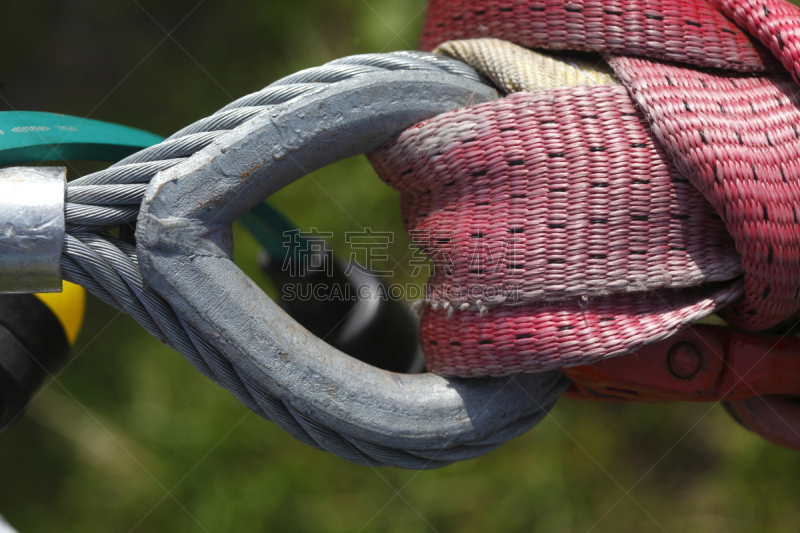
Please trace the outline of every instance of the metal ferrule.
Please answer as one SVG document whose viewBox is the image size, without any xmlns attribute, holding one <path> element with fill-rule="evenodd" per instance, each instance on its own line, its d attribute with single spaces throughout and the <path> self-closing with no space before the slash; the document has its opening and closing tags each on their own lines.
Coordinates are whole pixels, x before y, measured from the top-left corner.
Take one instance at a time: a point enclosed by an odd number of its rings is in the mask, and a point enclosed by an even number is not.
<svg viewBox="0 0 800 533">
<path fill-rule="evenodd" d="M 64 210 L 66 179 L 66 167 L 10 167 L 0 169 L 0 293 L 21 293 L 60 292 L 62 288 L 60 259 L 65 232 L 65 219 Z"/>
</svg>

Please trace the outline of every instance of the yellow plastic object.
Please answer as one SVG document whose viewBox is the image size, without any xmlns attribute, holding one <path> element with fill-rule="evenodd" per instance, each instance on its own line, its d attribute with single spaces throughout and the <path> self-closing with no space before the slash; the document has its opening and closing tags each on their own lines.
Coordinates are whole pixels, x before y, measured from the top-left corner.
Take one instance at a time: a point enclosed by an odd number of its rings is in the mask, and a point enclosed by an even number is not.
<svg viewBox="0 0 800 533">
<path fill-rule="evenodd" d="M 60 293 L 43 293 L 35 295 L 55 314 L 62 326 L 66 335 L 70 345 L 74 344 L 80 331 L 84 320 L 86 304 L 86 294 L 84 288 L 64 280 L 63 285 L 63 291 Z"/>
</svg>

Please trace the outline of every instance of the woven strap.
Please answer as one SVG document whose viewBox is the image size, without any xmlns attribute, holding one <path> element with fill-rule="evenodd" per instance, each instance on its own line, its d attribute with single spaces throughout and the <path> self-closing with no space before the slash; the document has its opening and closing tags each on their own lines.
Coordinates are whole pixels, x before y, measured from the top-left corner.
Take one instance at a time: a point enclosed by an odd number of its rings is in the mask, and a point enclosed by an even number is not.
<svg viewBox="0 0 800 533">
<path fill-rule="evenodd" d="M 757 78 L 716 74 L 630 57 L 611 58 L 612 65 L 631 93 L 607 79 L 588 81 L 579 63 L 571 74 L 561 76 L 562 85 L 598 85 L 563 89 L 537 71 L 554 58 L 527 57 L 518 49 L 503 50 L 492 38 L 442 45 L 437 51 L 465 60 L 507 92 L 538 90 L 440 116 L 409 130 L 370 157 L 381 176 L 402 191 L 404 219 L 413 238 L 435 263 L 422 322 L 422 343 L 430 369 L 438 373 L 464 376 L 495 375 L 589 363 L 671 335 L 678 329 L 738 299 L 727 315 L 736 325 L 757 329 L 774 325 L 800 310 L 800 228 L 797 223 L 800 171 L 797 167 L 800 118 L 794 83 L 784 74 Z M 609 26 L 596 23 L 622 9 L 617 2 L 526 2 L 507 7 L 501 2 L 431 2 L 423 46 L 431 49 L 442 36 L 485 35 L 510 38 L 523 45 L 638 54 L 736 70 L 763 71 L 775 68 L 764 49 L 707 2 L 624 2 L 630 16 Z M 774 24 L 756 35 L 778 54 L 785 65 L 795 65 L 794 9 L 773 0 L 765 9 Z M 751 3 L 718 6 L 743 26 L 759 26 Z M 651 41 L 637 37 L 644 23 Z"/>
<path fill-rule="evenodd" d="M 736 243 L 746 275 L 745 296 L 727 311 L 726 318 L 736 326 L 756 330 L 771 327 L 790 317 L 800 309 L 800 225 L 797 220 L 800 209 L 800 100 L 797 95 L 797 87 L 789 76 L 751 77 L 713 75 L 689 69 L 637 59 L 620 57 L 611 61 L 626 82 L 640 107 L 645 110 L 655 135 L 669 152 L 679 168 L 714 206 L 725 222 Z"/>
<path fill-rule="evenodd" d="M 428 302 L 448 308 L 448 302 L 461 309 L 548 302 L 664 288 L 692 287 L 705 282 L 731 280 L 743 272 L 733 241 L 714 209 L 662 152 L 623 86 L 601 86 L 520 94 L 437 117 L 400 135 L 395 141 L 371 155 L 372 164 L 387 183 L 402 191 L 403 220 L 413 239 L 426 251 L 437 265 L 429 281 Z M 494 285 L 517 293 L 492 295 L 485 289 Z"/>
<path fill-rule="evenodd" d="M 497 375 L 587 363 L 599 358 L 621 354 L 670 335 L 742 295 L 742 283 L 710 284 L 741 276 L 741 265 L 732 240 L 713 208 L 677 170 L 658 145 L 624 87 L 611 85 L 515 94 L 505 99 L 441 115 L 408 131 L 369 157 L 378 172 L 389 184 L 403 191 L 402 203 L 405 223 L 414 240 L 437 264 L 428 285 L 428 308 L 423 315 L 421 337 L 429 368 L 439 374 L 468 376 Z M 566 63 L 534 78 L 561 85 L 580 80 Z M 643 297 L 639 291 L 697 286 L 709 282 L 702 290 L 660 290 Z M 462 50 L 475 43 L 460 43 Z"/>
<path fill-rule="evenodd" d="M 499 307 L 483 313 L 467 312 L 451 316 L 444 310 L 426 309 L 422 319 L 421 332 L 422 344 L 429 370 L 438 374 L 468 377 L 495 376 L 588 364 L 604 358 L 631 352 L 646 344 L 664 339 L 737 298 L 741 293 L 741 281 L 729 285 L 707 295 L 694 290 L 666 291 L 638 294 L 627 294 L 593 300 L 588 303 L 571 302 L 560 305 L 546 305 L 534 307 Z"/>
<path fill-rule="evenodd" d="M 754 39 L 742 31 L 718 10 L 704 0 L 534 0 L 513 2 L 498 0 L 430 0 L 420 45 L 422 50 L 432 50 L 444 41 L 485 37 L 493 37 L 531 48 L 621 53 L 748 72 L 772 71 L 779 66 L 774 56 Z M 784 5 L 784 1 L 772 0 L 773 4 Z M 739 1 L 729 0 L 730 4 L 740 5 Z"/>
<path fill-rule="evenodd" d="M 741 27 L 757 38 L 773 52 L 796 82 L 800 83 L 800 31 L 800 8 L 783 0 L 710 0 L 713 4 L 730 17 Z"/>
</svg>

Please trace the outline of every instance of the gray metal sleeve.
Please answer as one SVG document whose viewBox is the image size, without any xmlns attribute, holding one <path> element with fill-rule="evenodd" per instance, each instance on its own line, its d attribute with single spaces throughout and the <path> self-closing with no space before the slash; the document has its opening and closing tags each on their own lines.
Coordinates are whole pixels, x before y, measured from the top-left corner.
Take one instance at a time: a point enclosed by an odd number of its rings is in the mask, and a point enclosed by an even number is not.
<svg viewBox="0 0 800 533">
<path fill-rule="evenodd" d="M 10 167 L 0 169 L 0 293 L 60 292 L 62 288 L 62 278 L 60 262 L 65 231 L 65 201 L 66 167 Z"/>
</svg>

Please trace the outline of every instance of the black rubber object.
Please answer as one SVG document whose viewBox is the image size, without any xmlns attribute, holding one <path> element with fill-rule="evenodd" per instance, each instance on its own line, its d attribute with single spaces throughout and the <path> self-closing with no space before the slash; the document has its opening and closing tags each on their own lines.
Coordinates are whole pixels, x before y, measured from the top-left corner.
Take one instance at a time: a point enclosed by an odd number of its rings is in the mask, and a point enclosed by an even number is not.
<svg viewBox="0 0 800 533">
<path fill-rule="evenodd" d="M 331 276 L 323 272 L 303 272 L 295 276 L 288 275 L 282 261 L 273 259 L 265 250 L 259 256 L 260 267 L 276 286 L 280 295 L 277 303 L 293 318 L 312 333 L 333 347 L 357 359 L 384 370 L 403 373 L 418 373 L 424 370 L 424 359 L 418 339 L 418 320 L 406 303 L 385 297 L 387 288 L 380 278 L 368 270 L 356 267 L 346 274 L 345 265 L 330 255 L 318 262 L 332 261 Z M 297 283 L 324 288 L 326 294 L 330 294 L 334 286 L 338 286 L 350 299 L 309 298 L 305 299 L 285 299 L 283 288 L 290 283 Z M 369 299 L 359 299 L 359 286 L 369 295 Z"/>
<path fill-rule="evenodd" d="M 51 373 L 65 361 L 69 352 L 69 343 L 65 332 L 59 320 L 46 305 L 33 295 L 0 295 L 0 429 L 16 421 L 26 408 L 33 394 L 39 386 L 47 373 Z"/>
</svg>

